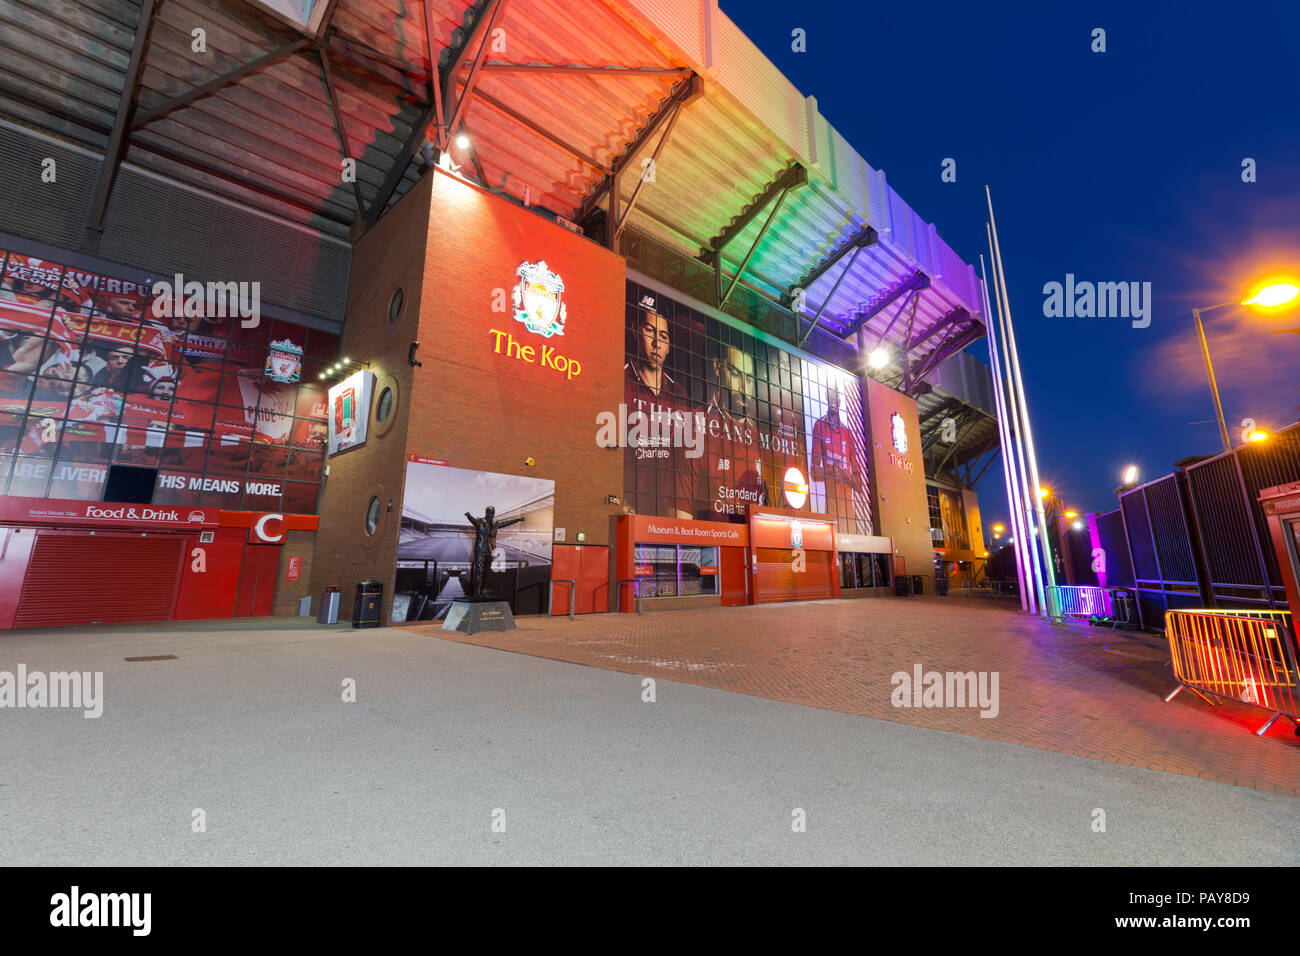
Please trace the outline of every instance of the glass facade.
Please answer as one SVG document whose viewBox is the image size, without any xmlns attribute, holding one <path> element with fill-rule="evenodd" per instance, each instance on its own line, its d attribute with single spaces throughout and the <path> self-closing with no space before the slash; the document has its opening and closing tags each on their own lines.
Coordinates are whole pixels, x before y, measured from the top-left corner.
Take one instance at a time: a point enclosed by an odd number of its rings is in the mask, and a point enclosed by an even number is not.
<svg viewBox="0 0 1300 956">
<path fill-rule="evenodd" d="M 637 543 L 635 547 L 636 574 L 640 582 L 640 593 L 643 598 L 719 594 L 718 548 L 709 546 L 681 546 Z"/>
<path fill-rule="evenodd" d="M 177 307 L 157 309 L 150 290 L 119 276 L 82 272 L 52 261 L 0 250 L 0 492 L 18 496 L 100 500 L 110 465 L 119 464 L 159 469 L 153 503 L 315 514 L 326 442 L 327 392 L 312 383 L 338 353 L 338 336 L 266 317 L 245 329 L 239 315 L 213 305 L 206 293 L 167 298 Z"/>
<path fill-rule="evenodd" d="M 750 505 L 802 509 L 832 518 L 842 532 L 871 534 L 860 382 L 840 369 L 796 355 L 629 280 L 626 309 L 625 399 L 630 427 L 625 456 L 624 496 L 638 514 L 720 521 L 742 521 Z"/>
<path fill-rule="evenodd" d="M 840 584 L 843 589 L 882 587 L 891 586 L 890 556 L 886 554 L 854 553 L 841 552 L 839 556 L 840 564 Z"/>
</svg>

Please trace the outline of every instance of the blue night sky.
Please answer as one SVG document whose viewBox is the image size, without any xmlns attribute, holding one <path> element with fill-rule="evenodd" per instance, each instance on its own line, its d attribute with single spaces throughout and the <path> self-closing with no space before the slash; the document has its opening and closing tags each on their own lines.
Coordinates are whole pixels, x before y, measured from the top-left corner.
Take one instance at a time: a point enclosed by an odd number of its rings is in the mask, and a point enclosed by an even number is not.
<svg viewBox="0 0 1300 956">
<path fill-rule="evenodd" d="M 874 167 L 885 169 L 891 185 L 975 268 L 986 245 L 983 184 L 991 185 L 1042 479 L 1079 512 L 1112 510 L 1123 465 L 1136 462 L 1144 480 L 1168 473 L 1181 457 L 1218 452 L 1220 444 L 1190 309 L 1236 299 L 1265 270 L 1300 273 L 1300 2 L 1261 0 L 1249 4 L 1196 2 L 972 3 L 949 0 L 909 4 L 817 3 L 723 0 L 722 8 Z M 1204 316 L 1232 440 L 1239 441 L 1243 416 L 1267 428 L 1297 421 L 1300 335 L 1270 335 L 1270 329 L 1300 326 L 1300 310 L 1265 318 L 1233 306 Z M 1138 330 L 1125 318 L 1045 318 L 1043 286 L 1071 273 L 1079 280 L 1152 283 L 1151 326 Z M 986 526 L 1007 518 L 1001 464 L 991 467 L 978 487 Z M 807 53 L 791 52 L 791 30 L 807 30 Z M 940 181 L 943 158 L 957 160 L 957 183 Z M 1092 30 L 1105 28 L 1107 53 L 1091 53 Z M 1242 160 L 1257 162 L 1257 182 L 1242 183 Z M 983 341 L 971 350 L 987 360 Z"/>
</svg>

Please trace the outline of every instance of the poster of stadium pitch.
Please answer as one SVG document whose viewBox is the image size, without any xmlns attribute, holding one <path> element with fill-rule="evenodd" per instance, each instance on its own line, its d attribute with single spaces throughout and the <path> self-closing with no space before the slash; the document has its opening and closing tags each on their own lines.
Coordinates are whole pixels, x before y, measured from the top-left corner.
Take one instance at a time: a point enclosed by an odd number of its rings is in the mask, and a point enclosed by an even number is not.
<svg viewBox="0 0 1300 956">
<path fill-rule="evenodd" d="M 465 512 L 481 518 L 489 505 L 495 508 L 497 522 L 524 519 L 499 531 L 486 586 L 498 599 L 509 602 L 515 615 L 542 612 L 551 568 L 554 509 L 554 480 L 460 469 L 410 455 L 406 467 L 392 623 L 444 620 L 452 601 L 467 594 L 474 535 Z"/>
</svg>

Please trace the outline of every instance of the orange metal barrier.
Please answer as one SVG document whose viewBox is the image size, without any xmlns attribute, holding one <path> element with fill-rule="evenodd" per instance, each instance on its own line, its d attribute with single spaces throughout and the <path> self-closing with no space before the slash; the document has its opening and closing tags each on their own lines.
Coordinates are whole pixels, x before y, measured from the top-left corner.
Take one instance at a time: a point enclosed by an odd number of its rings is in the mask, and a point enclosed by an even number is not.
<svg viewBox="0 0 1300 956">
<path fill-rule="evenodd" d="M 1169 702 L 1185 686 L 1211 704 L 1215 704 L 1206 694 L 1238 700 L 1273 712 L 1267 722 L 1255 733 L 1262 736 L 1283 714 L 1297 724 L 1296 734 L 1300 736 L 1300 683 L 1289 611 L 1170 610 L 1166 612 L 1166 630 L 1174 671 L 1181 684 L 1164 699 Z"/>
</svg>

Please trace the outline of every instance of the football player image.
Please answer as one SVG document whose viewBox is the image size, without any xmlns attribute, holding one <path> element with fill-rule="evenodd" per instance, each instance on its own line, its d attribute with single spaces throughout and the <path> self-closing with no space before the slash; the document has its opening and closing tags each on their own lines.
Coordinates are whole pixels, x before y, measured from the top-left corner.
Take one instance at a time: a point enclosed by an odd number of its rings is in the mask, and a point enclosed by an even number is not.
<svg viewBox="0 0 1300 956">
<path fill-rule="evenodd" d="M 841 397 L 838 385 L 831 383 L 826 386 L 827 413 L 814 424 L 812 447 L 812 481 L 822 483 L 825 503 L 825 513 L 830 516 L 852 516 L 852 495 L 863 491 L 861 479 L 857 469 L 858 445 L 854 431 L 842 422 L 840 417 Z"/>
<path fill-rule="evenodd" d="M 767 489 L 764 483 L 758 426 L 753 416 L 754 400 L 753 386 L 754 366 L 753 358 L 734 345 L 719 345 L 720 354 L 713 359 L 715 388 L 705 411 L 697 414 L 698 427 L 704 428 L 708 513 L 698 516 L 707 520 L 727 520 L 733 516 L 745 516 L 749 505 L 769 505 Z"/>
<path fill-rule="evenodd" d="M 640 309 L 634 333 L 635 356 L 625 363 L 625 397 L 630 429 L 636 412 L 641 414 L 645 431 L 634 447 L 630 445 L 626 452 L 637 467 L 637 489 L 657 488 L 655 514 L 689 519 L 693 513 L 692 496 L 695 461 L 686 455 L 681 438 L 682 423 L 692 410 L 685 391 L 665 368 L 671 345 L 668 319 L 651 309 Z"/>
</svg>

